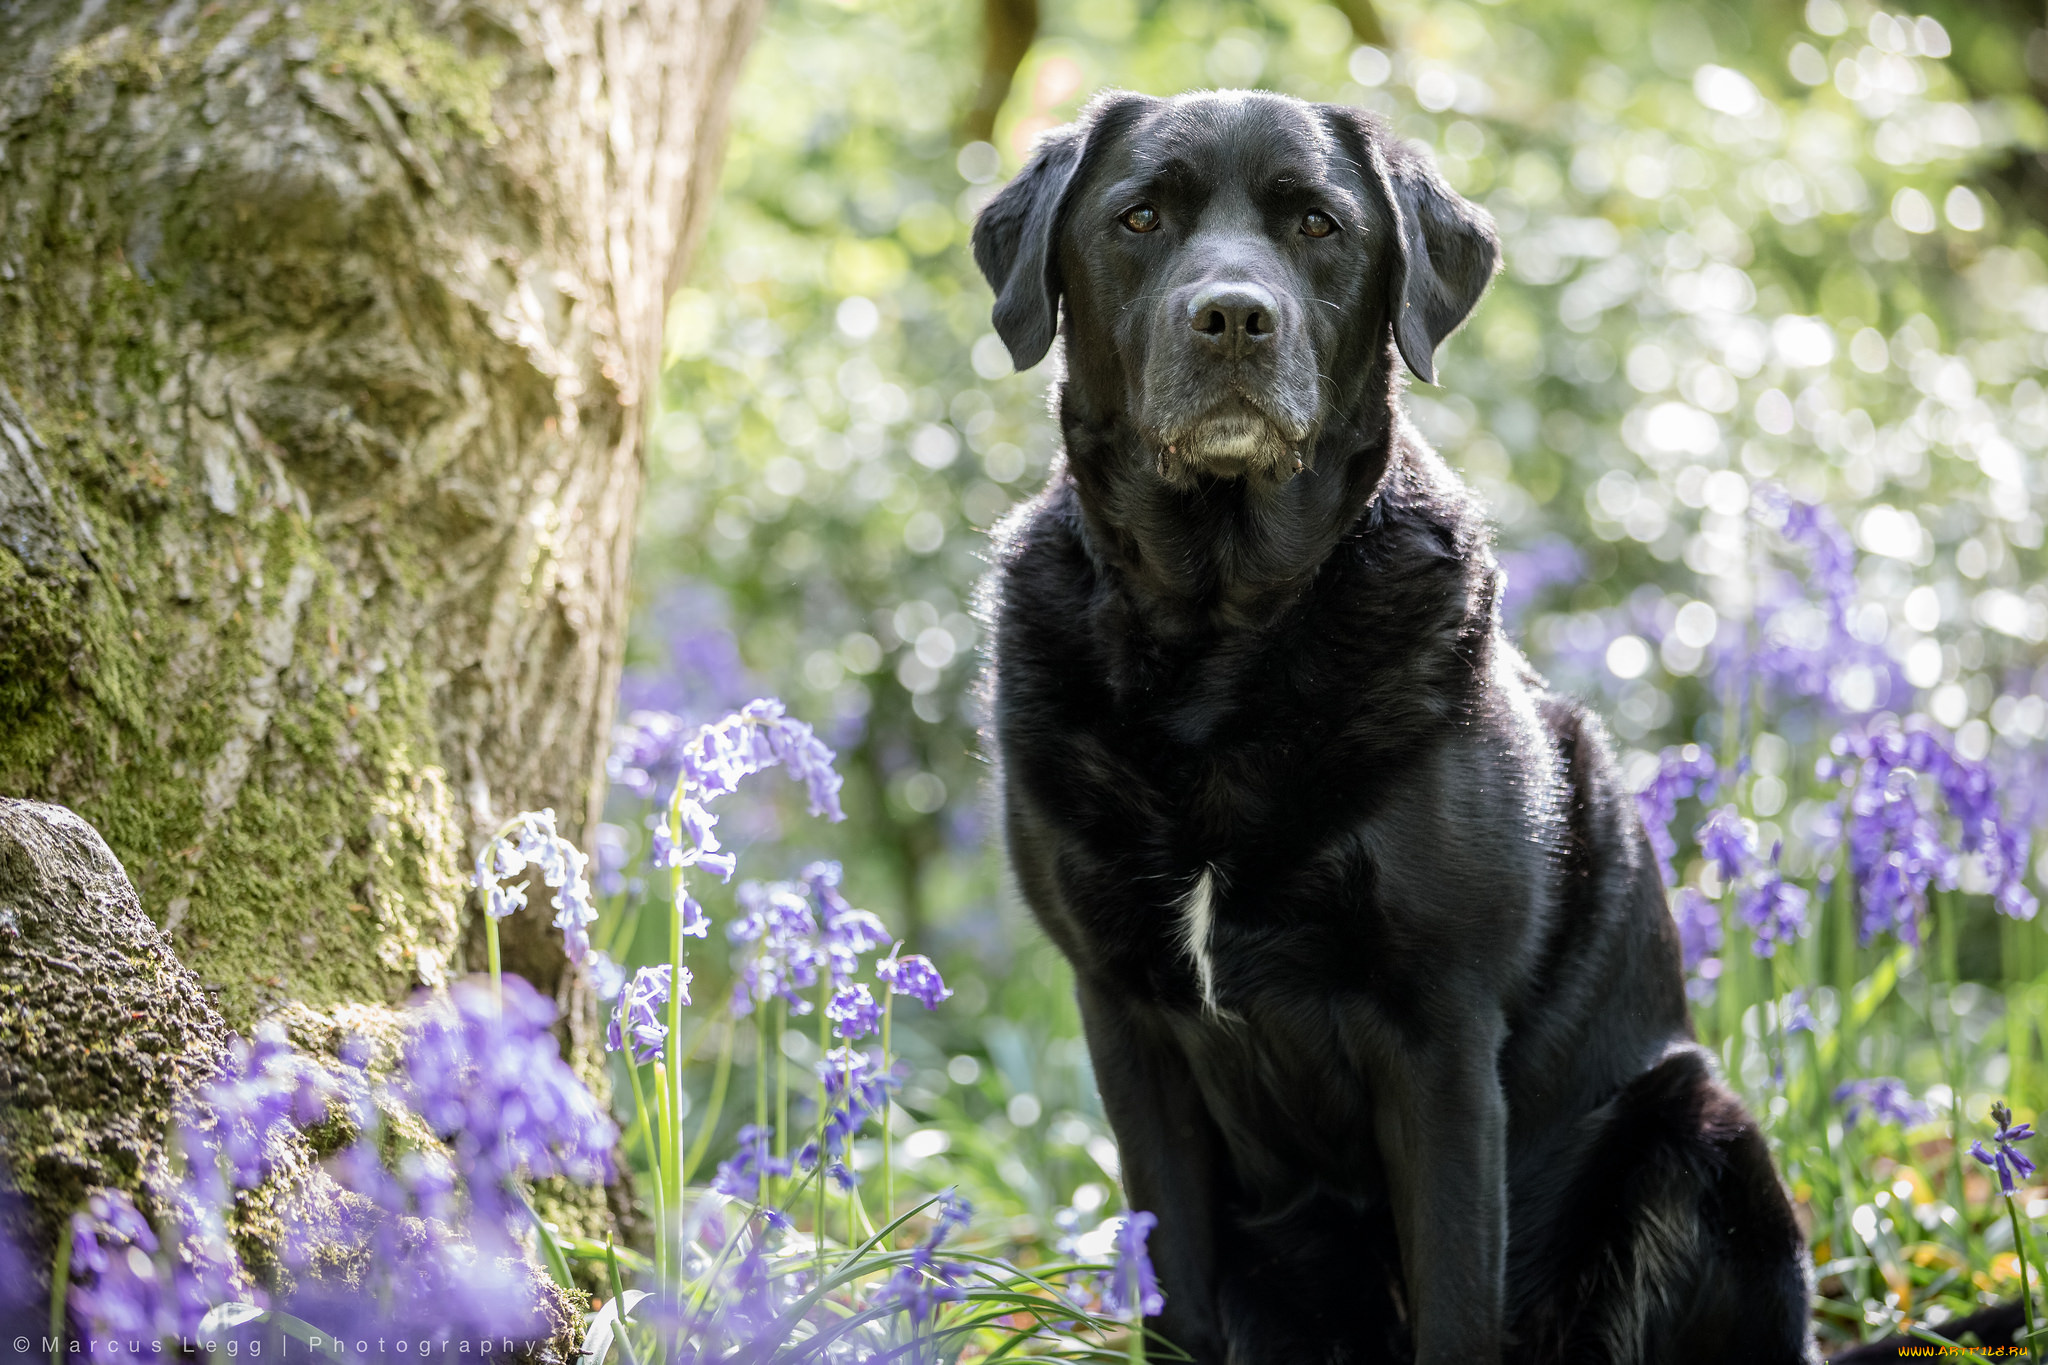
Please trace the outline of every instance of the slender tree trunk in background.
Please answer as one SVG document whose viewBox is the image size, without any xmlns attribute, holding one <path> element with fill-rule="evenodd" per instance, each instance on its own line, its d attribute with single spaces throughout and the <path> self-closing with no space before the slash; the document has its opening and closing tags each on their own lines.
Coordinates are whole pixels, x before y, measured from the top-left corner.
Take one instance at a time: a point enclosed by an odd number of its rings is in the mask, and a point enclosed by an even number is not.
<svg viewBox="0 0 2048 1365">
<path fill-rule="evenodd" d="M 1015 74 L 1037 35 L 1040 20 L 1038 0 L 983 0 L 984 53 L 981 76 L 973 103 L 964 120 L 962 129 L 965 141 L 991 141 L 996 120 L 1010 92 Z"/>
<path fill-rule="evenodd" d="M 126 866 L 146 907 L 237 1026 L 277 1003 L 393 1002 L 465 965 L 470 851 L 509 813 L 553 803 L 573 835 L 594 815 L 622 640 L 644 400 L 656 373 L 665 303 L 713 196 L 728 97 L 761 0 L 175 0 L 13 0 L 0 18 L 0 794 L 66 803 L 94 823 Z M 560 989 L 563 958 L 540 907 L 508 925 L 507 966 Z"/>
</svg>

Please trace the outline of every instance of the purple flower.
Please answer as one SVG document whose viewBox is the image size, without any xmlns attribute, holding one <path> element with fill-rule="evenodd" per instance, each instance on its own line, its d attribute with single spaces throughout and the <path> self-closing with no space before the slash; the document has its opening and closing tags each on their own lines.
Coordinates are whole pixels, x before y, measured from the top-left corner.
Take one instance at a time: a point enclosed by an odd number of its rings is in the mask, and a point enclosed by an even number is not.
<svg viewBox="0 0 2048 1365">
<path fill-rule="evenodd" d="M 673 911 L 680 920 L 679 932 L 686 936 L 704 938 L 708 936 L 710 922 L 701 905 L 678 884 L 674 894 Z"/>
<path fill-rule="evenodd" d="M 845 1040 L 856 1040 L 877 1031 L 880 1026 L 881 1008 L 865 983 L 857 983 L 838 988 L 826 1008 L 826 1018 L 832 1022 L 835 1036 Z"/>
<path fill-rule="evenodd" d="M 653 849 L 656 865 L 671 868 L 701 867 L 719 876 L 721 880 L 729 880 L 736 867 L 736 856 L 722 848 L 713 831 L 718 819 L 682 787 L 678 787 L 672 798 L 670 813 L 674 825 L 689 842 L 687 849 L 677 847 L 668 823 L 658 824 Z"/>
<path fill-rule="evenodd" d="M 193 1334 L 207 1311 L 218 1304 L 250 1297 L 238 1283 L 224 1237 L 188 1238 L 182 1254 L 162 1247 L 155 1231 L 123 1191 L 100 1191 L 91 1196 L 86 1209 L 72 1216 L 70 1309 L 96 1338 L 119 1337 L 151 1340 Z"/>
<path fill-rule="evenodd" d="M 278 1130 L 314 1124 L 327 1116 L 331 1102 L 344 1098 L 341 1083 L 296 1054 L 278 1023 L 268 1021 L 258 1025 L 254 1044 L 236 1038 L 219 1073 L 202 1088 L 187 1113 L 181 1134 L 194 1178 L 206 1182 L 219 1173 L 209 1155 L 225 1167 L 227 1180 L 236 1189 L 252 1189 L 270 1175 L 283 1138 Z"/>
<path fill-rule="evenodd" d="M 1733 804 L 1716 807 L 1694 833 L 1703 856 L 1716 865 L 1724 882 L 1733 883 L 1744 874 L 1755 854 L 1754 834 Z"/>
<path fill-rule="evenodd" d="M 500 919 L 524 907 L 527 898 L 523 888 L 502 886 L 501 881 L 520 875 L 530 866 L 539 870 L 546 885 L 556 890 L 552 900 L 557 912 L 552 925 L 564 932 L 565 949 L 571 961 L 581 963 L 589 948 L 588 926 L 596 920 L 597 910 L 587 875 L 588 860 L 575 846 L 557 833 L 555 813 L 551 808 L 519 815 L 477 855 L 473 882 L 485 895 L 487 914 Z"/>
<path fill-rule="evenodd" d="M 591 985 L 598 998 L 610 1002 L 615 1002 L 626 985 L 626 975 L 623 967 L 602 950 L 593 949 L 585 964 Z"/>
<path fill-rule="evenodd" d="M 502 1011 L 487 985 L 468 980 L 452 987 L 447 1003 L 427 1009 L 405 1046 L 406 1092 L 419 1116 L 449 1144 L 475 1207 L 502 1226 L 508 1214 L 510 1183 L 516 1176 L 564 1176 L 590 1184 L 610 1178 L 610 1151 L 618 1136 L 611 1119 L 562 1058 L 553 1032 L 554 1006 L 517 975 L 504 977 Z"/>
<path fill-rule="evenodd" d="M 1674 900 L 1673 915 L 1678 927 L 1684 970 L 1691 974 L 1720 950 L 1723 940 L 1723 931 L 1719 912 L 1711 901 L 1696 888 L 1688 886 L 1679 890 Z"/>
<path fill-rule="evenodd" d="M 917 954 L 901 955 L 899 942 L 890 956 L 876 963 L 875 974 L 895 995 L 906 995 L 917 1000 L 929 1010 L 952 995 L 952 991 L 946 987 L 937 969 L 927 957 Z"/>
<path fill-rule="evenodd" d="M 618 1051 L 625 1047 L 627 1035 L 631 1037 L 633 1062 L 637 1065 L 646 1065 L 661 1060 L 668 1031 L 665 1014 L 669 1003 L 671 976 L 670 963 L 639 968 L 611 1016 L 607 1036 L 607 1050 Z M 688 1004 L 691 973 L 683 968 L 681 1003 Z"/>
<path fill-rule="evenodd" d="M 1757 957 L 1773 957 L 1779 944 L 1790 944 L 1806 932 L 1810 895 L 1806 888 L 1786 882 L 1778 870 L 1781 845 L 1774 848 L 1768 871 L 1755 885 L 1743 893 L 1738 903 L 1739 913 L 1754 932 L 1752 950 Z"/>
<path fill-rule="evenodd" d="M 1991 1117 L 1998 1126 L 1993 1136 L 1996 1152 L 1987 1152 L 1980 1140 L 1972 1143 L 1971 1154 L 1980 1162 L 1997 1170 L 2003 1195 L 2009 1197 L 2016 1193 L 2016 1178 L 2023 1180 L 2033 1173 L 2035 1165 L 2028 1157 L 2016 1150 L 2013 1144 L 2037 1136 L 2029 1123 L 2013 1124 L 2011 1110 L 2001 1102 L 1993 1104 Z"/>
<path fill-rule="evenodd" d="M 1758 522 L 1777 531 L 1785 544 L 1806 561 L 1797 571 L 1782 568 L 1758 575 L 1755 614 L 1755 647 L 1741 666 L 1765 685 L 1775 685 L 1794 696 L 1819 700 L 1844 711 L 1843 684 L 1859 669 L 1877 675 L 1881 690 L 1890 688 L 1892 672 L 1881 645 L 1862 641 L 1849 627 L 1857 593 L 1856 554 L 1851 537 L 1825 506 L 1799 501 L 1771 483 L 1756 486 L 1751 511 Z"/>
<path fill-rule="evenodd" d="M 780 996 L 795 1015 L 808 1014 L 813 1006 L 803 993 L 818 984 L 827 957 L 818 940 L 820 931 L 811 903 L 794 884 L 748 882 L 741 885 L 736 898 L 741 915 L 727 926 L 729 940 L 745 947 L 736 956 L 732 1007 L 736 1015 L 746 1015 L 757 1005 Z"/>
<path fill-rule="evenodd" d="M 1907 943 L 1917 943 L 1929 888 L 1954 889 L 1959 883 L 1963 854 L 1978 857 L 1991 879 L 1996 907 L 2015 918 L 2031 918 L 2038 904 L 2023 884 L 2028 839 L 2004 817 L 1996 798 L 1996 785 L 1986 765 L 1958 757 L 1945 735 L 1929 728 L 1905 730 L 1887 721 L 1839 733 L 1831 743 L 1832 758 L 1822 760 L 1820 776 L 1839 778 L 1848 790 L 1836 807 L 1836 823 L 1861 902 L 1860 935 L 1866 944 L 1879 933 L 1892 932 Z M 1932 801 L 1939 794 L 1957 834 L 1952 840 Z"/>
<path fill-rule="evenodd" d="M 1915 1099 L 1903 1081 L 1894 1076 L 1845 1081 L 1833 1093 L 1834 1102 L 1847 1105 L 1843 1122 L 1852 1128 L 1864 1113 L 1869 1113 L 1876 1121 L 1908 1127 L 1925 1122 L 1932 1116 L 1928 1107 Z"/>
<path fill-rule="evenodd" d="M 735 1155 L 719 1165 L 712 1183 L 713 1191 L 751 1203 L 759 1201 L 761 1180 L 765 1177 L 787 1177 L 792 1169 L 789 1159 L 775 1157 L 770 1153 L 773 1137 L 772 1128 L 750 1124 L 742 1127 L 738 1135 Z"/>
<path fill-rule="evenodd" d="M 1115 1315 L 1157 1316 L 1163 1309 L 1164 1302 L 1147 1250 L 1148 1235 L 1157 1225 L 1156 1216 L 1149 1212 L 1139 1211 L 1126 1214 L 1116 1233 L 1111 1274 L 1104 1293 L 1105 1302 Z"/>
<path fill-rule="evenodd" d="M 1579 549 L 1563 536 L 1548 535 L 1520 549 L 1504 549 L 1497 556 L 1504 579 L 1501 606 L 1502 617 L 1512 625 L 1521 621 L 1529 608 L 1549 587 L 1577 581 L 1583 573 L 1584 561 Z"/>
<path fill-rule="evenodd" d="M 843 1158 L 869 1119 L 882 1112 L 899 1081 L 884 1065 L 879 1048 L 871 1052 L 844 1044 L 828 1052 L 815 1068 L 825 1087 L 825 1108 L 822 1129 L 823 1143 L 809 1143 L 798 1155 L 799 1168 L 813 1168 L 821 1158 L 827 1163 L 827 1174 L 844 1189 L 858 1182 Z"/>
<path fill-rule="evenodd" d="M 972 1217 L 972 1205 L 951 1189 L 940 1196 L 934 1207 L 935 1218 L 932 1228 L 912 1253 L 910 1260 L 895 1271 L 880 1294 L 881 1304 L 892 1304 L 911 1318 L 915 1325 L 926 1321 L 940 1303 L 958 1301 L 963 1295 L 956 1282 L 964 1273 L 963 1267 L 938 1262 L 937 1251 L 953 1233 L 966 1227 Z"/>
<path fill-rule="evenodd" d="M 1713 758 L 1696 744 L 1666 748 L 1660 756 L 1658 770 L 1636 798 L 1638 809 L 1666 886 L 1676 885 L 1677 879 L 1671 862 L 1678 848 L 1670 830 L 1679 800 L 1697 793 L 1704 799 L 1712 794 L 1717 770 Z"/>
<path fill-rule="evenodd" d="M 854 908 L 839 891 L 841 868 L 837 862 L 821 861 L 805 867 L 799 876 L 813 902 L 819 928 L 819 941 L 826 954 L 834 981 L 843 982 L 858 970 L 860 956 L 888 941 L 886 928 L 878 917 L 869 912 Z"/>
<path fill-rule="evenodd" d="M 636 710 L 614 728 L 612 749 L 606 761 L 609 780 L 643 798 L 657 797 L 672 785 L 681 766 L 681 752 L 694 730 L 682 717 L 665 711 Z"/>
<path fill-rule="evenodd" d="M 10 1234 L 10 1230 L 26 1226 L 26 1210 L 4 1162 L 0 1162 L 0 1333 L 9 1333 L 48 1321 L 33 1289 L 35 1278 L 28 1255 Z"/>
<path fill-rule="evenodd" d="M 835 756 L 806 723 L 788 717 L 782 702 L 759 698 L 714 725 L 705 725 L 681 748 L 678 765 L 680 782 L 701 802 L 732 792 L 746 776 L 778 764 L 807 786 L 812 814 L 836 821 L 845 818 L 836 796 L 843 782 L 832 766 Z"/>
<path fill-rule="evenodd" d="M 1783 1030 L 1788 1034 L 1798 1032 L 1816 1032 L 1819 1023 L 1810 1007 L 1806 989 L 1802 987 L 1794 990 L 1786 997 L 1781 1007 L 1784 1012 Z"/>
</svg>

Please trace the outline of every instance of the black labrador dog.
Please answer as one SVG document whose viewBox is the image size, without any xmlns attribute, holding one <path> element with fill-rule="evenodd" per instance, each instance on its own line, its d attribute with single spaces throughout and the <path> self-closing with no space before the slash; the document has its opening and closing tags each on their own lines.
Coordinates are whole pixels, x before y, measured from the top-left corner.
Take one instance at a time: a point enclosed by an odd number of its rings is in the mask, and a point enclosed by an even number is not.
<svg viewBox="0 0 2048 1365">
<path fill-rule="evenodd" d="M 996 293 L 994 326 L 1022 368 L 1064 334 L 1063 462 L 1001 529 L 985 606 L 993 621 L 992 721 L 1013 870 L 1038 919 L 1074 965 L 1091 1053 L 1133 1207 L 1154 1212 L 1165 1336 L 1205 1365 L 1808 1361 L 1809 1263 L 1759 1129 L 1692 1044 L 1674 929 L 1644 835 L 1598 721 L 1546 687 L 1502 634 L 1488 528 L 1465 488 L 1404 420 L 1395 358 L 1429 382 L 1435 349 L 1475 306 L 1499 259 L 1491 221 L 1369 115 L 1256 92 L 1157 99 L 1113 93 L 1051 136 L 977 220 L 973 251 Z"/>
</svg>

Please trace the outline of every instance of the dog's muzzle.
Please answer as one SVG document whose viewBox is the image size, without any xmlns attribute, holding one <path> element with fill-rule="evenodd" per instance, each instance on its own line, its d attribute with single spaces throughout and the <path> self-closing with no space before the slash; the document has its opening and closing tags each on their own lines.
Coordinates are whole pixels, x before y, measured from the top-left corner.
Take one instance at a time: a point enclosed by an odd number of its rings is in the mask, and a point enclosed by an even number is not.
<svg viewBox="0 0 2048 1365">
<path fill-rule="evenodd" d="M 1167 319 L 1147 361 L 1139 411 L 1157 453 L 1159 474 L 1173 483 L 1191 482 L 1194 476 L 1290 478 L 1303 468 L 1316 415 L 1318 383 L 1313 355 L 1292 308 L 1259 283 L 1240 280 L 1208 282 L 1193 289 Z"/>
</svg>

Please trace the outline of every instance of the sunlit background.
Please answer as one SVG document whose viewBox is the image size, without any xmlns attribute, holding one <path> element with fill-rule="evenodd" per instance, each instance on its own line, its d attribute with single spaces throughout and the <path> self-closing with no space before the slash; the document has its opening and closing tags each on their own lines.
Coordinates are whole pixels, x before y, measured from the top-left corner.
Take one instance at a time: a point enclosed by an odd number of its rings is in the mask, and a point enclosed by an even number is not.
<svg viewBox="0 0 2048 1365">
<path fill-rule="evenodd" d="M 975 212 L 1027 156 L 1033 139 L 1108 85 L 1150 92 L 1251 85 L 1377 110 L 1500 224 L 1506 268 L 1408 410 L 1492 509 L 1514 633 L 1555 686 L 1591 700 L 1611 721 L 1638 787 L 1672 744 L 1720 754 L 1760 852 L 1782 841 L 1788 871 L 1814 874 L 1834 793 L 1813 768 L 1835 730 L 1885 715 L 1940 727 L 1960 758 L 1990 762 L 2018 827 L 2042 815 L 2037 744 L 2048 732 L 2041 456 L 2048 439 L 2048 274 L 2035 150 L 2047 144 L 2048 37 L 2021 8 L 1948 6 L 1931 16 L 1857 3 L 1379 3 L 1051 0 L 987 140 L 963 132 L 983 76 L 983 15 L 936 0 L 777 0 L 742 79 L 722 197 L 691 281 L 672 301 L 636 566 L 634 634 L 621 705 L 709 720 L 756 695 L 778 695 L 840 750 L 848 821 L 828 827 L 769 804 L 738 807 L 721 830 L 754 842 L 747 874 L 784 877 L 818 854 L 843 860 L 849 894 L 945 967 L 959 995 L 907 1037 L 906 1160 L 933 1186 L 955 1180 L 1028 1238 L 1064 1207 L 1113 1204 L 1114 1165 L 1061 966 L 1005 883 L 979 743 L 977 586 L 991 523 L 1043 483 L 1055 446 L 1046 365 L 1013 375 L 965 244 Z M 1840 1175 L 1844 1130 L 1825 1093 L 1777 1093 L 1784 1055 L 1743 1043 L 1788 1028 L 1769 961 L 1716 936 L 1717 955 L 1693 954 L 1694 993 L 1809 1207 L 1836 1335 L 1871 1330 L 1877 1309 L 1997 1289 L 2011 1270 L 1915 1258 L 1941 1238 L 1935 1191 L 1912 1183 L 1911 1124 L 1858 1156 L 1869 1185 Z M 1830 986 L 1798 998 L 1820 1017 L 1827 1075 L 1900 1074 L 1936 1106 L 2039 1095 L 2040 927 L 1992 911 L 1992 872 L 1965 858 L 1953 906 L 1957 970 L 1940 990 L 1884 944 L 1828 944 Z M 1832 603 L 1772 511 L 1784 497 L 1830 506 L 1855 547 Z M 1732 693 L 1714 670 L 1736 657 L 1805 660 L 1800 684 Z M 1725 892 L 1687 838 L 1681 821 L 1680 883 Z M 616 848 L 645 848 L 642 808 L 617 800 Z M 647 919 L 638 958 L 659 957 L 659 926 Z M 717 930 L 700 979 L 717 999 Z M 1949 1146 L 1919 1165 L 1948 1172 Z"/>
</svg>

